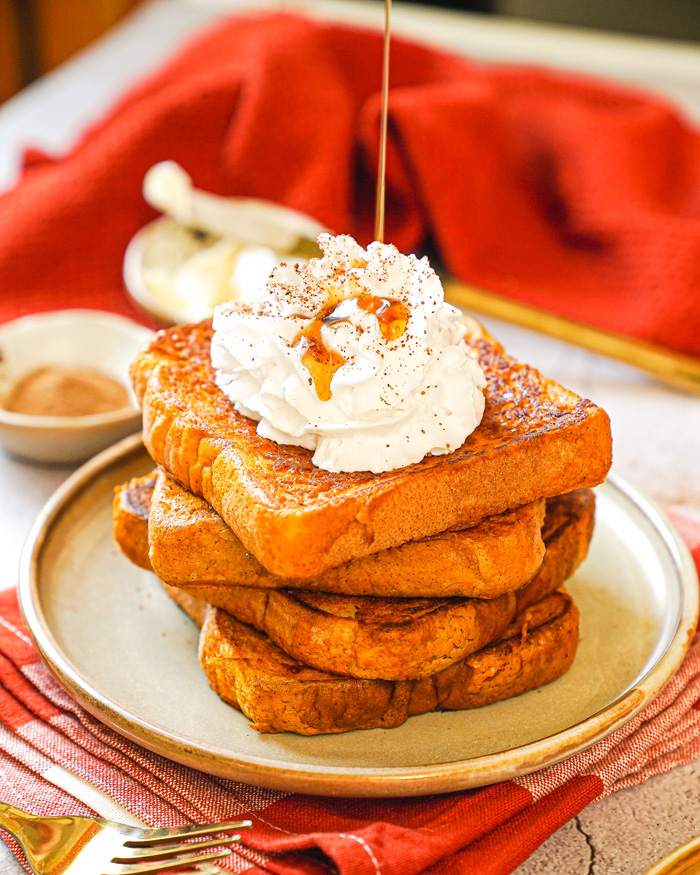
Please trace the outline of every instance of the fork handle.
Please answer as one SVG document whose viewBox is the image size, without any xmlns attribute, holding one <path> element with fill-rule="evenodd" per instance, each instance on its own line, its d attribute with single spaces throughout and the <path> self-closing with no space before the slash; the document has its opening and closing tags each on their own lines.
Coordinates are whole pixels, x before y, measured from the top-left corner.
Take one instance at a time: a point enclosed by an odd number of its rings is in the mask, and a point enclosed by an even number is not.
<svg viewBox="0 0 700 875">
<path fill-rule="evenodd" d="M 10 833 L 20 844 L 26 852 L 34 845 L 39 837 L 35 823 L 39 818 L 13 806 L 8 803 L 0 801 L 0 827 Z"/>
<path fill-rule="evenodd" d="M 16 836 L 18 830 L 23 831 L 35 818 L 35 816 L 21 810 L 5 802 L 0 801 L 0 827 L 6 830 Z"/>
<path fill-rule="evenodd" d="M 44 817 L 28 813 L 0 800 L 0 827 L 12 834 L 22 847 L 34 872 L 43 875 L 56 871 L 56 861 L 63 858 L 66 852 L 83 844 L 90 835 L 101 829 L 95 820 L 81 817 L 61 816 L 48 816 Z"/>
</svg>

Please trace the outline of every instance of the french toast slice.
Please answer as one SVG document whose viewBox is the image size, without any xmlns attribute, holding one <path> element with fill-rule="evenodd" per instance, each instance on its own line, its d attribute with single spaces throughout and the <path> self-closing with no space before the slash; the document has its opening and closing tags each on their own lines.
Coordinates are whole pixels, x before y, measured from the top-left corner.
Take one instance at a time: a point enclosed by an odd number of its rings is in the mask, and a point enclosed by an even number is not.
<svg viewBox="0 0 700 875">
<path fill-rule="evenodd" d="M 153 570 L 149 558 L 149 541 L 148 522 L 152 504 L 153 495 L 159 471 L 154 470 L 149 475 L 133 478 L 128 482 L 115 487 L 112 518 L 114 540 L 121 550 L 132 563 L 147 570 Z"/>
<path fill-rule="evenodd" d="M 186 488 L 205 499 L 217 511 L 249 551 L 272 573 L 287 578 L 312 578 L 355 559 L 457 527 L 464 528 L 529 502 L 602 482 L 611 464 L 611 434 L 606 412 L 512 358 L 471 319 L 467 339 L 487 376 L 486 409 L 481 423 L 460 448 L 447 455 L 431 456 L 407 467 L 377 475 L 366 472 L 335 474 L 312 466 L 310 450 L 275 443 L 256 434 L 256 422 L 239 414 L 216 386 L 210 356 L 211 324 L 179 326 L 159 332 L 139 355 L 131 370 L 132 382 L 143 409 L 143 440 L 152 457 Z"/>
<path fill-rule="evenodd" d="M 275 590 L 234 586 L 187 585 L 182 588 L 189 594 L 222 609 L 240 621 L 264 633 L 284 651 L 312 668 L 353 677 L 398 680 L 426 677 L 441 670 L 500 638 L 515 616 L 561 586 L 585 557 L 593 528 L 595 498 L 590 490 L 584 489 L 548 501 L 543 533 L 547 547 L 543 564 L 534 578 L 520 589 L 491 600 L 467 598 L 408 599 L 347 596 L 287 589 Z M 152 482 L 152 476 L 128 483 L 118 491 L 114 506 L 115 538 L 126 555 L 142 567 L 148 567 L 148 554 L 137 555 L 134 546 L 120 540 L 120 533 L 134 532 L 138 525 L 122 522 L 122 518 L 137 513 L 142 530 L 148 526 L 148 505 L 143 484 Z M 137 500 L 129 500 L 130 490 L 136 492 Z M 143 545 L 143 532 L 134 540 Z"/>
<path fill-rule="evenodd" d="M 478 707 L 527 692 L 559 678 L 573 663 L 578 640 L 578 611 L 571 597 L 562 592 L 553 593 L 526 610 L 508 627 L 504 638 L 427 679 L 398 681 L 354 679 L 312 669 L 287 655 L 264 635 L 211 605 L 202 611 L 203 603 L 191 597 L 186 591 L 163 584 L 171 597 L 201 625 L 199 657 L 212 689 L 223 699 L 243 712 L 255 729 L 264 733 L 290 731 L 305 735 L 340 732 L 366 728 L 390 728 L 402 724 L 410 716 L 438 710 L 457 710 Z"/>
<path fill-rule="evenodd" d="M 483 521 L 472 528 L 449 531 L 372 554 L 328 571 L 315 578 L 284 578 L 270 573 L 248 551 L 216 512 L 202 499 L 185 490 L 161 471 L 151 500 L 148 530 L 151 567 L 160 578 L 171 585 L 232 585 L 265 588 L 296 588 L 327 593 L 409 597 L 433 597 L 456 596 L 495 598 L 520 587 L 534 576 L 542 564 L 544 549 L 541 532 L 545 503 L 542 499 Z"/>
</svg>

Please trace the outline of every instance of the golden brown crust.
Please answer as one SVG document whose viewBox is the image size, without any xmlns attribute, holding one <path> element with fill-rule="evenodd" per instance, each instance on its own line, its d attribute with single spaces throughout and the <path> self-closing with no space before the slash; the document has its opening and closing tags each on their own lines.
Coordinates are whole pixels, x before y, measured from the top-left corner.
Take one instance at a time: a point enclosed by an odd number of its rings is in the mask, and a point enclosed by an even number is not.
<svg viewBox="0 0 700 875">
<path fill-rule="evenodd" d="M 408 599 L 345 596 L 293 590 L 268 590 L 251 587 L 188 585 L 181 592 L 222 609 L 240 621 L 267 634 L 282 650 L 311 667 L 353 677 L 398 680 L 426 677 L 441 670 L 501 637 L 515 616 L 559 587 L 585 557 L 592 532 L 594 500 L 590 489 L 548 500 L 545 527 L 547 534 L 547 555 L 537 575 L 522 589 L 491 600 L 462 598 Z M 115 514 L 115 533 L 118 527 Z"/>
<path fill-rule="evenodd" d="M 216 608 L 210 607 L 200 636 L 200 660 L 213 689 L 226 701 L 240 709 L 260 732 L 291 731 L 306 735 L 400 725 L 410 716 L 433 710 L 449 710 L 476 707 L 522 693 L 556 679 L 568 669 L 574 659 L 578 635 L 578 612 L 568 594 L 554 593 L 539 603 L 537 611 L 531 609 L 527 625 L 522 624 L 515 636 L 487 647 L 433 677 L 415 681 L 358 680 L 318 671 L 301 664 L 274 645 L 268 638 Z"/>
<path fill-rule="evenodd" d="M 562 523 L 551 530 L 544 561 L 538 574 L 520 590 L 492 600 L 462 598 L 440 599 L 405 599 L 347 596 L 287 590 L 272 591 L 225 587 L 192 586 L 185 590 L 192 595 L 226 611 L 239 620 L 265 633 L 284 651 L 307 665 L 326 671 L 358 678 L 376 678 L 399 680 L 427 677 L 466 657 L 501 637 L 514 617 L 561 586 L 585 557 L 592 532 L 593 500 L 591 490 L 582 490 L 590 500 L 573 496 L 549 500 L 553 514 Z"/>
<path fill-rule="evenodd" d="M 593 533 L 595 518 L 595 496 L 591 489 L 579 489 L 547 501 L 547 509 L 542 533 L 546 547 L 547 555 L 556 556 L 556 561 L 544 562 L 539 572 L 529 585 L 519 590 L 517 594 L 517 613 L 521 614 L 525 609 L 559 587 L 571 577 L 586 557 Z"/>
<path fill-rule="evenodd" d="M 157 472 L 153 472 L 145 477 L 134 478 L 127 483 L 116 487 L 113 502 L 113 532 L 116 543 L 131 562 L 143 568 L 152 570 L 148 554 L 148 520 L 152 496 L 156 481 Z"/>
<path fill-rule="evenodd" d="M 204 500 L 188 492 L 161 471 L 153 495 L 149 520 L 150 561 L 156 574 L 170 585 L 231 585 L 270 588 L 295 588 L 328 593 L 409 597 L 439 597 L 456 596 L 494 598 L 523 586 L 539 570 L 544 554 L 541 530 L 545 501 L 540 500 L 484 521 L 469 529 L 446 532 L 367 556 L 313 578 L 290 579 L 271 574 L 250 554 L 217 513 Z"/>
<path fill-rule="evenodd" d="M 308 450 L 280 445 L 256 435 L 256 423 L 238 414 L 215 385 L 209 354 L 211 327 L 206 323 L 196 326 L 179 326 L 159 333 L 132 367 L 132 379 L 144 412 L 144 441 L 153 458 L 189 490 L 205 498 L 267 570 L 284 577 L 313 577 L 356 558 L 459 526 L 467 527 L 512 508 L 603 481 L 611 462 L 610 422 L 604 411 L 505 355 L 499 345 L 475 332 L 471 342 L 487 375 L 486 410 L 481 424 L 459 449 L 446 456 L 429 457 L 416 464 L 383 474 L 333 474 L 314 467 Z"/>
<path fill-rule="evenodd" d="M 575 656 L 578 639 L 578 611 L 569 595 L 559 592 L 548 596 L 529 609 L 512 630 L 513 634 L 439 673 L 416 683 L 409 704 L 409 715 L 436 710 L 458 710 L 476 707 L 516 696 L 549 682 L 560 676 L 570 667 Z"/>
</svg>

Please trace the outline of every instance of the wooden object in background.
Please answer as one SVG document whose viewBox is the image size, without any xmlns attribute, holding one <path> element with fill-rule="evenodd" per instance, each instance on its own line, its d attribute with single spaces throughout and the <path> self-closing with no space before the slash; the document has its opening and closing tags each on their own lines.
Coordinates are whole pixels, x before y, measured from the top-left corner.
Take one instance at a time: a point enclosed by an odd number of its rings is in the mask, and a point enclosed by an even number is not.
<svg viewBox="0 0 700 875">
<path fill-rule="evenodd" d="M 0 0 L 0 101 L 6 99 L 35 78 L 51 69 L 104 33 L 141 0 Z"/>
<path fill-rule="evenodd" d="M 700 395 L 700 360 L 668 349 L 588 325 L 539 309 L 530 305 L 453 280 L 447 280 L 443 282 L 446 300 L 458 307 L 479 312 L 559 339 L 639 368 L 667 384 L 696 395 Z"/>
<path fill-rule="evenodd" d="M 4 100 L 21 88 L 24 83 L 23 71 L 18 22 L 14 3 L 9 0 L 0 0 L 0 101 Z"/>
</svg>

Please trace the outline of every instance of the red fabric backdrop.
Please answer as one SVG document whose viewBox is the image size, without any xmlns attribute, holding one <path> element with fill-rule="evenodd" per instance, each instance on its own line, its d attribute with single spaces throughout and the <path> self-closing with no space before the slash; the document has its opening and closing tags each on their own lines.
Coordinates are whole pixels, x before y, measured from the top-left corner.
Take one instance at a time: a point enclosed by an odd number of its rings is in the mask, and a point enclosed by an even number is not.
<svg viewBox="0 0 700 875">
<path fill-rule="evenodd" d="M 431 237 L 445 267 L 462 279 L 566 315 L 700 356 L 700 136 L 663 100 L 574 76 L 532 69 L 482 65 L 395 38 L 392 49 L 387 239 L 406 251 L 420 247 Z M 121 261 L 128 239 L 153 215 L 140 196 L 142 176 L 153 163 L 170 157 L 183 165 L 198 185 L 217 193 L 268 197 L 311 214 L 333 229 L 354 234 L 365 244 L 371 238 L 378 131 L 381 36 L 376 33 L 281 14 L 229 20 L 190 44 L 164 68 L 128 94 L 66 157 L 51 162 L 32 152 L 20 184 L 0 199 L 0 282 L 3 292 L 0 316 L 5 319 L 34 310 L 88 305 L 133 314 L 121 286 Z"/>
</svg>

